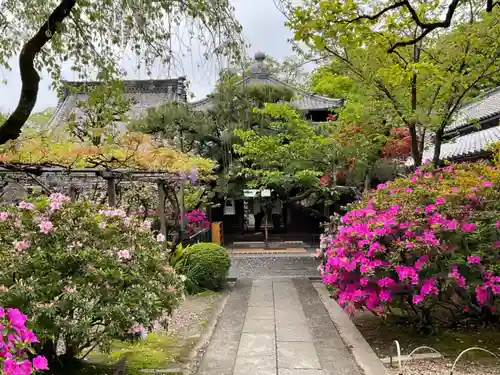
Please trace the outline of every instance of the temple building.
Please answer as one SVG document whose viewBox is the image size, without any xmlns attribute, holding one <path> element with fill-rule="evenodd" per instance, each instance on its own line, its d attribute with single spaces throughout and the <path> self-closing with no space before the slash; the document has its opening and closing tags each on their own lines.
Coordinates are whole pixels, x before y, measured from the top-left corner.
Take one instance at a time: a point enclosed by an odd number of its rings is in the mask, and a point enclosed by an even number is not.
<svg viewBox="0 0 500 375">
<path fill-rule="evenodd" d="M 310 93 L 282 81 L 270 72 L 265 61 L 266 55 L 260 51 L 255 54 L 255 61 L 250 70 L 237 85 L 245 86 L 252 85 L 275 85 L 284 87 L 293 92 L 295 96 L 289 104 L 296 109 L 301 110 L 305 112 L 305 116 L 313 122 L 319 122 L 326 121 L 329 114 L 336 108 L 342 107 L 344 102 L 343 99 L 338 99 L 330 98 Z M 212 104 L 212 98 L 209 96 L 201 100 L 191 103 L 192 107 L 197 110 L 202 111 L 210 108 Z"/>
<path fill-rule="evenodd" d="M 458 162 L 465 161 L 473 161 L 481 159 L 489 158 L 491 154 L 488 150 L 488 146 L 492 144 L 500 141 L 500 87 L 488 91 L 473 101 L 463 105 L 459 110 L 453 123 L 447 126 L 445 130 L 443 143 L 441 147 L 440 156 L 441 161 L 446 161 Z M 424 151 L 422 160 L 432 160 L 434 152 L 434 147 L 429 147 Z"/>
<path fill-rule="evenodd" d="M 148 108 L 157 107 L 163 104 L 174 101 L 178 101 L 187 102 L 187 96 L 186 81 L 184 77 L 174 79 L 156 80 L 123 80 L 125 93 L 131 100 L 131 106 L 130 110 L 127 114 L 130 119 L 135 119 L 143 115 Z M 100 82 L 85 82 L 63 81 L 64 92 L 62 97 L 49 124 L 51 129 L 58 130 L 67 123 L 71 115 L 75 114 L 76 120 L 84 118 L 84 114 L 79 107 L 79 103 L 88 99 L 88 92 L 93 88 L 100 84 Z"/>
<path fill-rule="evenodd" d="M 242 79 L 236 86 L 269 85 L 284 87 L 293 93 L 292 99 L 289 103 L 292 107 L 302 112 L 305 118 L 314 123 L 327 121 L 344 103 L 344 99 L 331 98 L 310 93 L 281 80 L 270 71 L 266 63 L 266 55 L 258 51 L 255 55 L 255 60 L 249 71 L 245 73 Z M 252 209 L 255 191 L 248 190 L 243 194 L 245 198 L 237 197 L 233 198 L 229 197 L 225 202 L 225 206 L 220 206 L 212 210 L 212 221 L 223 221 L 224 233 L 227 242 L 247 244 L 250 242 L 263 241 L 263 233 L 255 234 L 255 224 Z M 320 224 L 320 219 L 312 217 L 309 212 L 300 208 L 300 205 L 283 204 L 280 234 L 271 236 L 270 241 L 283 244 L 285 239 L 298 242 L 306 242 L 310 244 L 318 239 L 321 231 Z M 199 111 L 209 110 L 213 104 L 213 97 L 209 96 L 201 100 L 190 103 L 192 108 Z M 260 192 L 265 199 L 269 199 L 270 191 L 266 190 Z M 274 229 L 272 223 L 267 222 L 270 230 Z M 319 211 L 323 211 L 324 207 L 313 207 Z"/>
</svg>

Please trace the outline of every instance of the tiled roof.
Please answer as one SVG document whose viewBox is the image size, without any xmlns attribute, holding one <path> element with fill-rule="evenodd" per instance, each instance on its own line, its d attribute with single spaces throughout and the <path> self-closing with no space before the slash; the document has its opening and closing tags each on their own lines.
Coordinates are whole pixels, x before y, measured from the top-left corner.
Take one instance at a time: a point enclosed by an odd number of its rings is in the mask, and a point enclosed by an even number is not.
<svg viewBox="0 0 500 375">
<path fill-rule="evenodd" d="M 482 152 L 486 151 L 488 145 L 493 143 L 500 142 L 500 126 L 496 126 L 488 129 L 460 136 L 448 142 L 442 144 L 441 147 L 440 160 L 455 160 L 461 158 L 473 156 Z M 434 151 L 433 146 L 424 151 L 422 160 L 432 160 Z"/>
<path fill-rule="evenodd" d="M 133 104 L 129 113 L 130 118 L 137 118 L 149 108 L 158 106 L 173 101 L 181 101 L 185 102 L 187 99 L 185 81 L 185 77 L 175 79 L 159 80 L 131 80 L 123 81 L 126 93 L 132 100 Z M 78 102 L 85 100 L 89 97 L 86 92 L 94 86 L 99 85 L 101 82 L 62 82 L 67 86 L 81 88 L 76 94 L 66 94 L 59 104 L 49 124 L 52 129 L 56 130 L 68 120 L 69 116 L 74 112 L 78 119 L 83 116 L 83 112 L 77 106 Z"/>
<path fill-rule="evenodd" d="M 258 73 L 247 77 L 238 83 L 238 85 L 277 85 L 286 87 L 295 93 L 297 98 L 289 103 L 294 108 L 302 110 L 330 110 L 328 109 L 339 107 L 343 105 L 343 99 L 335 99 L 309 93 L 279 80 L 268 73 Z M 210 96 L 201 100 L 190 103 L 194 109 L 202 111 L 209 109 L 212 105 L 212 100 Z"/>
<path fill-rule="evenodd" d="M 458 112 L 454 122 L 446 127 L 446 132 L 450 132 L 470 124 L 475 121 L 479 121 L 500 114 L 500 86 L 494 89 L 489 91 L 482 95 L 473 102 L 463 105 Z"/>
</svg>

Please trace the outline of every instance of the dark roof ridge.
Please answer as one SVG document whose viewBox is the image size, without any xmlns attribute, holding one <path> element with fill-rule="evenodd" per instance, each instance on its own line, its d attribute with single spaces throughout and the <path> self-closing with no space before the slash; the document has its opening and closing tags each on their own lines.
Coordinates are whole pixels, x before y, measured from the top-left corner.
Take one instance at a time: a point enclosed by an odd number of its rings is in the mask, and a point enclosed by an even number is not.
<svg viewBox="0 0 500 375">
<path fill-rule="evenodd" d="M 310 93 L 301 88 L 295 86 L 281 80 L 271 73 L 258 73 L 254 74 L 247 75 L 242 79 L 235 84 L 236 87 L 250 81 L 255 77 L 259 78 L 259 74 L 263 75 L 268 80 L 276 84 L 284 86 L 305 97 L 314 98 L 325 101 L 337 104 L 342 103 L 343 99 L 336 98 L 332 98 L 320 95 L 314 93 Z M 204 98 L 188 103 L 190 105 L 195 107 L 204 104 L 208 102 L 212 99 L 211 93 Z"/>
</svg>

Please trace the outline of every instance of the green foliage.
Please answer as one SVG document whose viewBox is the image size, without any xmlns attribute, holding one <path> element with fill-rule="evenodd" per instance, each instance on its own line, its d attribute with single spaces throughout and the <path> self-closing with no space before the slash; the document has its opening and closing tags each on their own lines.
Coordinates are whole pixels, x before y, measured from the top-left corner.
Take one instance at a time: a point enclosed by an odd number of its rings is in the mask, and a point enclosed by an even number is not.
<svg viewBox="0 0 500 375">
<path fill-rule="evenodd" d="M 34 328 L 40 341 L 40 349 L 50 360 L 54 360 L 56 344 L 61 340 L 65 344 L 67 357 L 71 358 L 82 355 L 97 344 L 105 350 L 112 340 L 130 338 L 131 333 L 149 329 L 179 304 L 183 294 L 183 282 L 170 265 L 161 245 L 154 238 L 147 224 L 126 215 L 124 211 L 83 202 L 71 203 L 68 198 L 57 193 L 48 197 L 39 197 L 28 203 L 23 201 L 17 206 L 6 206 L 0 208 L 0 255 L 2 259 L 0 304 L 4 306 L 14 306 L 33 317 Z"/>
<path fill-rule="evenodd" d="M 258 113 L 254 112 L 254 108 L 262 108 L 265 103 L 273 103 L 281 101 L 290 101 L 294 94 L 290 88 L 276 85 L 236 85 L 241 80 L 241 76 L 226 71 L 221 74 L 216 90 L 211 96 L 211 107 L 202 111 L 197 111 L 188 104 L 171 103 L 156 109 L 151 109 L 144 118 L 131 124 L 133 129 L 146 133 L 156 135 L 186 151 L 192 151 L 218 162 L 218 191 L 226 194 L 232 181 L 236 181 L 235 174 L 230 169 L 239 165 L 238 155 L 232 152 L 232 145 L 238 142 L 238 138 L 234 133 L 239 129 L 247 129 L 259 127 L 265 127 L 268 121 Z"/>
<path fill-rule="evenodd" d="M 211 243 L 198 243 L 184 248 L 177 249 L 171 261 L 175 264 L 176 270 L 187 277 L 186 287 L 189 292 L 197 292 L 204 289 L 213 290 L 215 291 L 221 289 L 226 283 L 230 265 L 230 259 L 227 249 L 217 244 Z"/>
<path fill-rule="evenodd" d="M 491 88 L 493 77 L 497 77 L 500 70 L 500 27 L 497 21 L 500 11 L 496 7 L 491 13 L 479 14 L 474 11 L 458 19 L 454 27 L 441 34 L 427 37 L 415 45 L 401 47 L 391 54 L 386 51 L 398 40 L 406 40 L 415 33 L 415 27 L 400 10 L 389 12 L 375 21 L 357 17 L 368 9 L 382 9 L 387 3 L 379 0 L 367 6 L 366 1 L 356 2 L 312 0 L 291 10 L 289 25 L 294 31 L 296 40 L 304 42 L 315 51 L 329 56 L 332 60 L 316 72 L 313 83 L 317 91 L 325 93 L 334 91 L 346 94 L 347 106 L 341 115 L 346 117 L 346 121 L 353 123 L 389 124 L 396 127 L 407 127 L 415 130 L 412 138 L 423 137 L 425 132 L 434 131 L 442 132 L 445 127 L 452 122 L 460 105 L 466 100 L 477 94 L 479 89 Z M 422 13 L 432 9 L 437 12 L 439 2 L 422 5 Z M 414 156 L 423 151 L 413 148 Z"/>
<path fill-rule="evenodd" d="M 297 185 L 309 187 L 319 187 L 319 178 L 330 166 L 335 153 L 333 139 L 327 136 L 326 129 L 315 128 L 297 112 L 286 104 L 270 104 L 265 104 L 264 108 L 255 110 L 255 114 L 259 116 L 268 122 L 266 127 L 251 129 L 237 129 L 234 134 L 241 138 L 241 144 L 234 144 L 234 149 L 240 156 L 243 166 L 238 172 L 247 179 L 251 180 L 250 184 L 255 187 L 275 186 L 287 192 Z"/>
<path fill-rule="evenodd" d="M 123 81 L 117 80 L 111 80 L 83 91 L 81 87 L 70 88 L 70 90 L 87 92 L 86 100 L 78 101 L 77 106 L 82 112 L 82 117 L 76 117 L 76 113 L 72 113 L 68 123 L 63 130 L 67 131 L 78 139 L 83 142 L 88 142 L 95 146 L 99 145 L 103 142 L 112 142 L 114 137 L 118 135 L 118 129 L 114 128 L 116 123 L 127 123 L 129 119 L 128 113 L 133 103 L 131 99 L 126 95 Z"/>
<path fill-rule="evenodd" d="M 195 39 L 200 41 L 199 46 L 205 46 L 206 50 L 200 52 L 239 58 L 243 42 L 240 36 L 241 27 L 234 17 L 233 9 L 228 1 L 206 2 L 191 0 L 179 2 L 161 1 L 153 2 L 134 0 L 124 2 L 111 0 L 105 6 L 87 1 L 78 1 L 71 10 L 66 19 L 52 36 L 48 45 L 40 51 L 36 64 L 38 68 L 46 70 L 57 87 L 61 82 L 61 65 L 70 60 L 72 69 L 82 79 L 88 78 L 97 70 L 100 79 L 110 78 L 118 74 L 123 52 L 131 50 L 141 61 L 138 68 L 145 67 L 148 72 L 155 62 L 171 67 L 184 52 L 181 46 L 190 47 L 190 42 Z M 4 30 L 0 38 L 0 66 L 10 69 L 9 62 L 21 49 L 26 39 L 33 37 L 60 1 L 45 1 L 23 2 L 5 1 L 0 4 L 0 29 Z M 179 36 L 183 41 L 175 51 L 165 47 Z M 188 34 L 181 32 L 186 26 L 192 31 Z"/>
</svg>

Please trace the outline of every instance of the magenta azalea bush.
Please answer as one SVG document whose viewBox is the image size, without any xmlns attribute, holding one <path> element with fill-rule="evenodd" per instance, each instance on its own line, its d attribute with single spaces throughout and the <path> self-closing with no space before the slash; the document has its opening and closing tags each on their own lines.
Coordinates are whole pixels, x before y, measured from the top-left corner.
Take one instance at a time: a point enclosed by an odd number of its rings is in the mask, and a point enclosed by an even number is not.
<svg viewBox="0 0 500 375">
<path fill-rule="evenodd" d="M 104 350 L 113 339 L 121 339 L 148 330 L 160 321 L 178 305 L 184 296 L 182 279 L 169 264 L 161 243 L 164 239 L 154 237 L 150 229 L 151 223 L 127 216 L 123 210 L 81 202 L 71 203 L 68 198 L 60 194 L 53 194 L 49 197 L 42 197 L 13 206 L 0 206 L 0 257 L 2 264 L 0 271 L 0 305 L 18 309 L 32 318 L 33 327 L 40 342 L 35 345 L 37 352 L 45 355 L 51 363 L 57 355 L 69 360 L 83 356 L 89 350 L 97 345 Z"/>
<path fill-rule="evenodd" d="M 210 227 L 210 222 L 207 218 L 206 212 L 196 209 L 188 213 L 185 213 L 184 215 L 186 222 L 186 230 L 188 234 L 194 234 L 202 230 Z"/>
<path fill-rule="evenodd" d="M 1 332 L 0 339 L 0 374 L 5 375 L 30 375 L 42 370 L 48 370 L 48 361 L 44 356 L 38 355 L 34 356 L 30 355 L 33 350 L 31 344 L 38 343 L 38 339 L 34 333 L 26 327 L 27 317 L 17 309 L 13 308 L 5 309 L 0 306 L 0 328 Z"/>
<path fill-rule="evenodd" d="M 499 314 L 500 302 L 500 168 L 482 163 L 453 165 L 437 170 L 422 168 L 407 178 L 402 178 L 378 187 L 376 191 L 370 192 L 344 216 L 335 232 L 325 236 L 322 241 L 324 259 L 321 269 L 324 283 L 332 289 L 334 297 L 349 313 L 363 308 L 379 314 L 385 314 L 394 305 L 402 307 L 412 314 L 417 313 L 423 324 L 432 324 L 436 310 L 466 313 L 489 317 Z"/>
</svg>

